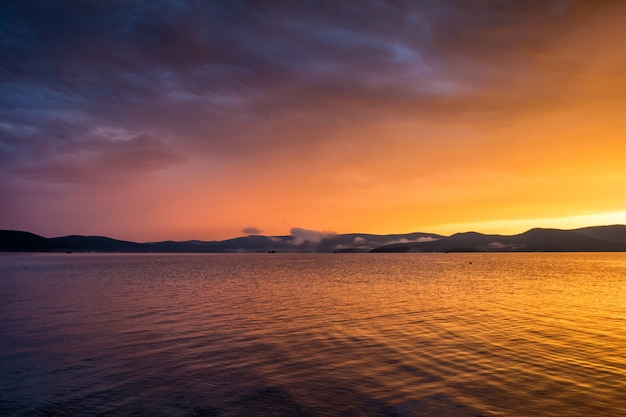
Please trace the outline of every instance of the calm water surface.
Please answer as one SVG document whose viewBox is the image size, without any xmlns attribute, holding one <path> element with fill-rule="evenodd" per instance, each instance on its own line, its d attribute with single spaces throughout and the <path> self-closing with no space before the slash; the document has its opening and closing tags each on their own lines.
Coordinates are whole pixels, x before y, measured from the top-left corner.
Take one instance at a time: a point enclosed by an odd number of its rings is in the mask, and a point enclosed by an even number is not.
<svg viewBox="0 0 626 417">
<path fill-rule="evenodd" d="M 0 255 L 0 416 L 492 416 L 626 416 L 626 254 L 431 254 L 87 255 Z"/>
</svg>

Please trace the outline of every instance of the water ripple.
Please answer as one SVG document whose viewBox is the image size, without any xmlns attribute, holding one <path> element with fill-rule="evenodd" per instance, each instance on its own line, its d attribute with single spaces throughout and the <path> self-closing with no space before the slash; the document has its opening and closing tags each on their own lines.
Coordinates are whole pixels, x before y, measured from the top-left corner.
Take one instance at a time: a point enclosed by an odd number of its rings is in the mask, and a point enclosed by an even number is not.
<svg viewBox="0 0 626 417">
<path fill-rule="evenodd" d="M 0 416 L 348 416 L 626 416 L 626 329 L 623 325 L 626 314 L 625 254 L 476 254 L 356 255 L 170 255 L 122 255 L 3 256 L 0 260 L 0 340 Z"/>
</svg>

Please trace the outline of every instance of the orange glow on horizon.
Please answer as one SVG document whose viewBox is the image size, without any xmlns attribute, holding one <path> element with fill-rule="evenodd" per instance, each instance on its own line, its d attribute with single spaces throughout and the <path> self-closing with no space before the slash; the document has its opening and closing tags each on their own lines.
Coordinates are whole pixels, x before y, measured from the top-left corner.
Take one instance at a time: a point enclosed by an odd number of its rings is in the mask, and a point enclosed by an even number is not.
<svg viewBox="0 0 626 417">
<path fill-rule="evenodd" d="M 375 16 L 357 29 L 329 18 L 330 41 L 281 26 L 283 16 L 264 9 L 277 31 L 261 32 L 239 45 L 237 27 L 226 26 L 222 41 L 233 40 L 235 64 L 229 54 L 212 56 L 214 45 L 197 34 L 199 48 L 178 57 L 178 49 L 145 54 L 150 63 L 121 64 L 116 51 L 108 60 L 89 62 L 105 74 L 122 74 L 93 90 L 116 91 L 110 99 L 68 84 L 59 86 L 45 74 L 20 88 L 33 94 L 25 95 L 12 122 L 0 123 L 1 134 L 17 138 L 1 171 L 0 228 L 25 230 L 51 237 L 70 234 L 101 235 L 136 241 L 225 239 L 243 235 L 247 226 L 267 235 L 286 235 L 294 227 L 341 233 L 478 232 L 512 234 L 534 227 L 572 228 L 626 222 L 626 33 L 623 22 L 626 6 L 619 2 L 581 2 L 556 12 L 553 5 L 519 3 L 509 11 L 487 4 L 419 9 L 432 21 L 428 37 L 408 23 L 401 28 L 389 27 Z M 40 57 L 23 55 L 24 68 L 36 68 Z M 139 51 L 155 47 L 135 38 L 127 40 Z M 497 8 L 499 18 L 480 20 L 492 14 L 466 11 Z M 114 52 L 125 45 L 105 43 Z M 257 39 L 267 50 L 249 46 Z M 446 12 L 456 19 L 451 28 Z M 59 69 L 73 63 L 60 60 Z"/>
</svg>

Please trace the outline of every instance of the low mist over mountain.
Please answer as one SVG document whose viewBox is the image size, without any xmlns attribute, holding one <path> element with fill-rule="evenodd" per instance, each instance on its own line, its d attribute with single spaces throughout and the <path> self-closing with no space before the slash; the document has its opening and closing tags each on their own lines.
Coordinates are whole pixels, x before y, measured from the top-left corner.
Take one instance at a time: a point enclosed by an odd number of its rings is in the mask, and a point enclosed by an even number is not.
<svg viewBox="0 0 626 417">
<path fill-rule="evenodd" d="M 533 229 L 517 235 L 490 235 L 473 232 L 458 233 L 448 237 L 430 233 L 418 233 L 383 235 L 365 234 L 337 234 L 293 229 L 291 235 L 281 236 L 266 236 L 254 235 L 219 241 L 170 241 L 143 243 L 128 242 L 99 236 L 71 236 L 48 238 L 21 231 L 0 230 L 0 251 L 9 252 L 97 252 L 156 253 L 253 253 L 274 252 L 295 253 L 318 252 L 326 253 L 369 252 L 527 252 L 533 251 L 616 252 L 626 251 L 626 225 L 613 225 L 580 228 L 571 230 L 549 229 Z"/>
<path fill-rule="evenodd" d="M 372 252 L 516 252 L 603 252 L 626 251 L 626 225 L 614 225 L 612 226 L 601 226 L 570 230 L 548 229 L 536 228 L 517 235 L 489 235 L 473 232 L 459 233 L 433 241 L 384 245 L 373 249 Z"/>
</svg>

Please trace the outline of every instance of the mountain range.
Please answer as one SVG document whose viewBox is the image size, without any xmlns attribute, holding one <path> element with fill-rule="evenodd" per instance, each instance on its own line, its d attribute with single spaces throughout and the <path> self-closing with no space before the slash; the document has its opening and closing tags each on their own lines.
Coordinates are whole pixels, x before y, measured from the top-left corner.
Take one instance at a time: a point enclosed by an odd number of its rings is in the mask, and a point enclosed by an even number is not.
<svg viewBox="0 0 626 417">
<path fill-rule="evenodd" d="M 382 235 L 354 233 L 350 234 L 317 233 L 308 237 L 296 236 L 266 236 L 254 235 L 219 241 L 171 241 L 140 243 L 125 241 L 99 236 L 80 236 L 76 235 L 48 238 L 24 231 L 0 230 L 0 252 L 113 252 L 136 253 L 207 253 L 316 252 L 328 253 L 365 252 L 514 252 L 619 252 L 626 251 L 626 224 L 588 227 L 569 230 L 537 228 L 515 235 L 484 234 L 475 232 L 458 233 L 448 236 L 429 233 L 415 233 Z"/>
</svg>

